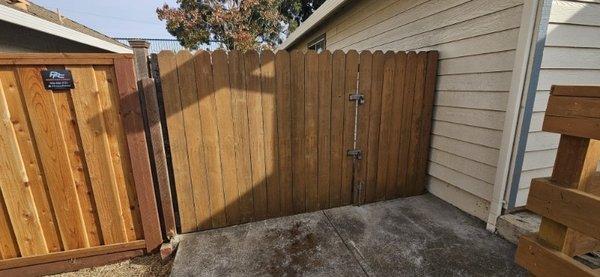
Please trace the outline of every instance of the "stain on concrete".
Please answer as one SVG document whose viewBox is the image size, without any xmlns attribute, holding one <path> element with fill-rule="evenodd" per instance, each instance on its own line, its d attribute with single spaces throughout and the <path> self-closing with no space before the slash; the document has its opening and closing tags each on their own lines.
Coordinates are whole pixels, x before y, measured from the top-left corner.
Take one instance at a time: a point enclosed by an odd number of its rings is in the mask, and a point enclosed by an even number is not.
<svg viewBox="0 0 600 277">
<path fill-rule="evenodd" d="M 337 208 L 324 211 L 268 220 L 198 233 L 183 235 L 172 271 L 172 276 L 254 276 L 258 275 L 277 276 L 389 276 L 518 276 L 526 274 L 514 261 L 515 246 L 493 234 L 486 231 L 483 222 L 460 211 L 449 204 L 431 195 L 424 195 L 356 207 L 352 206 Z"/>
</svg>

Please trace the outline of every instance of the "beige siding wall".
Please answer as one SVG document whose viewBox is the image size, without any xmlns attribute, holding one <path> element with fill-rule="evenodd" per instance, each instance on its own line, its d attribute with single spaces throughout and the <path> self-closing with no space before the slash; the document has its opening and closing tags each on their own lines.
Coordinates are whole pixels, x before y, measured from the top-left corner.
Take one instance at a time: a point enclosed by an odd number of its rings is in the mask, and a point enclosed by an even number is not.
<svg viewBox="0 0 600 277">
<path fill-rule="evenodd" d="M 600 0 L 584 0 L 576 1 L 554 0 L 551 11 L 550 21 L 537 91 L 523 166 L 516 202 L 516 207 L 525 205 L 532 178 L 543 177 L 551 174 L 560 135 L 541 131 L 543 119 L 549 95 L 550 89 L 552 84 L 561 85 L 600 85 Z"/>
<path fill-rule="evenodd" d="M 434 49 L 440 51 L 439 77 L 436 96 L 429 173 L 429 191 L 458 207 L 484 220 L 488 215 L 489 203 L 492 196 L 507 101 L 510 88 L 524 0 L 362 0 L 351 3 L 295 45 L 297 49 L 306 48 L 306 43 L 326 32 L 328 49 L 385 50 L 425 50 Z"/>
</svg>

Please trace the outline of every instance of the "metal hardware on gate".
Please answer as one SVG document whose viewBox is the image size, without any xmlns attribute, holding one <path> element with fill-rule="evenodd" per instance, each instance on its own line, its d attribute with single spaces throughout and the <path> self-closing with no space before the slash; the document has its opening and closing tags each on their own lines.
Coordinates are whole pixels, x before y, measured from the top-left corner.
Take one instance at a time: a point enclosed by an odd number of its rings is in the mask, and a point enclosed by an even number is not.
<svg viewBox="0 0 600 277">
<path fill-rule="evenodd" d="M 354 182 L 354 204 L 358 206 L 362 205 L 364 202 L 363 196 L 364 186 L 364 181 Z"/>
<path fill-rule="evenodd" d="M 358 149 L 351 149 L 347 151 L 347 156 L 350 156 L 358 160 L 361 160 L 362 158 L 362 150 Z"/>
<path fill-rule="evenodd" d="M 360 94 L 358 91 L 353 94 L 349 94 L 349 101 L 357 101 L 357 102 L 359 105 L 364 104 L 365 100 L 365 98 L 363 94 Z"/>
</svg>

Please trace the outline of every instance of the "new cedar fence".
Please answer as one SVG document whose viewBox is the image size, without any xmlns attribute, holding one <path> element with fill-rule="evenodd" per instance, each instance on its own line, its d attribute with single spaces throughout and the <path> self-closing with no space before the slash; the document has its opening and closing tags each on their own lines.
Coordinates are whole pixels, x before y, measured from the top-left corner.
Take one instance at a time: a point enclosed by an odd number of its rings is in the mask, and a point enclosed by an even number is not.
<svg viewBox="0 0 600 277">
<path fill-rule="evenodd" d="M 532 180 L 527 205 L 528 209 L 542 216 L 542 222 L 537 236 L 527 236 L 520 239 L 516 257 L 517 262 L 536 276 L 600 276 L 600 269 L 593 270 L 572 257 L 600 249 L 600 179 L 597 170 L 600 158 L 600 99 L 600 87 L 553 86 L 542 130 L 561 134 L 560 141 L 552 177 Z"/>
<path fill-rule="evenodd" d="M 0 54 L 0 202 L 0 275 L 39 275 L 96 265 L 142 254 L 157 247 L 162 241 L 153 189 L 146 143 L 131 55 L 99 54 Z M 75 88 L 70 90 L 45 90 L 40 72 L 45 69 L 66 69 L 71 71 Z"/>
<path fill-rule="evenodd" d="M 174 52 L 162 51 L 157 59 L 169 140 L 180 226 L 183 233 L 345 205 L 420 194 L 424 192 L 438 52 L 355 52 L 277 52 L 199 51 L 194 54 L 187 51 Z"/>
</svg>

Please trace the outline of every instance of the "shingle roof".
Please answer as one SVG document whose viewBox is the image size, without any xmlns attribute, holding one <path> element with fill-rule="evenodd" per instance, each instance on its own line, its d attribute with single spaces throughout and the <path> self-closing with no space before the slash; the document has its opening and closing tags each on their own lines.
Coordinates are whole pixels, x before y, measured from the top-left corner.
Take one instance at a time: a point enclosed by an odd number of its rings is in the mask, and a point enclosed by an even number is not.
<svg viewBox="0 0 600 277">
<path fill-rule="evenodd" d="M 53 23 L 58 24 L 71 29 L 79 32 L 120 46 L 129 48 L 129 46 L 111 38 L 107 36 L 84 25 L 83 25 L 61 15 L 62 21 L 60 19 L 57 13 L 47 9 L 34 3 L 29 1 L 30 4 L 27 11 L 20 10 L 12 5 L 9 0 L 0 0 L 0 4 L 14 9 L 19 11 L 24 12 L 37 17 Z"/>
</svg>

